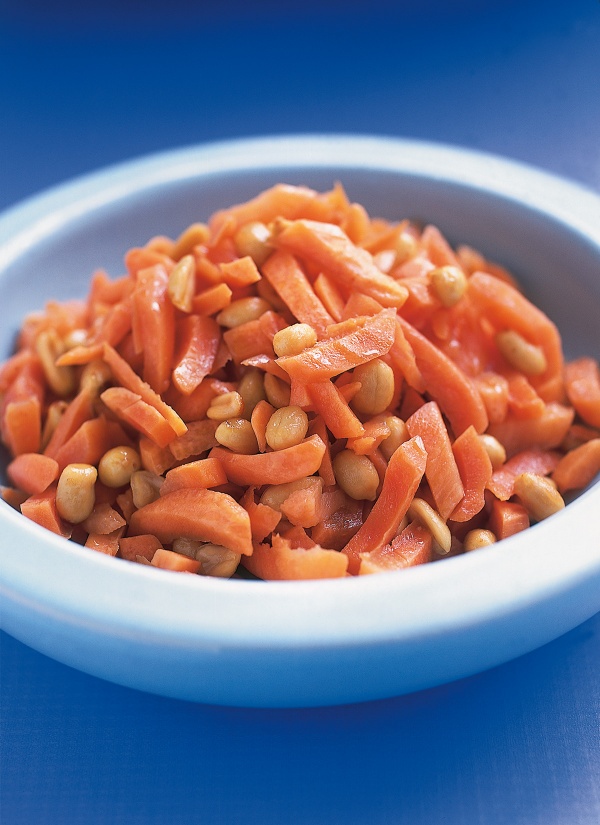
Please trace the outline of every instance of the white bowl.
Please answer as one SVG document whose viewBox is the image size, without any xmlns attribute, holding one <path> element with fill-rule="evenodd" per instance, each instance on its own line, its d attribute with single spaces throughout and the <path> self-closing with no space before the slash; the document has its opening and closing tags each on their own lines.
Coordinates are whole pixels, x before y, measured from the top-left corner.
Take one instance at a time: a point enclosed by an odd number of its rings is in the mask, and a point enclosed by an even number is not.
<svg viewBox="0 0 600 825">
<path fill-rule="evenodd" d="M 396 573 L 332 581 L 271 583 L 184 576 L 112 559 L 52 535 L 1 503 L 0 510 L 2 628 L 23 642 L 69 665 L 128 686 L 180 698 L 230 705 L 299 706 L 341 703 L 385 697 L 421 689 L 481 671 L 529 651 L 581 623 L 600 609 L 600 484 L 594 484 L 561 513 L 489 549 Z M 439 225 L 453 243 L 469 243 L 515 271 L 534 300 L 560 325 L 567 355 L 599 354 L 600 288 L 600 197 L 580 187 L 510 161 L 443 146 L 372 137 L 318 136 L 255 139 L 186 149 L 133 161 L 69 183 L 14 208 L 0 219 L 1 360 L 9 354 L 22 317 L 51 297 L 62 299 L 85 295 L 90 275 L 97 266 L 121 275 L 125 250 L 158 234 L 175 234 L 192 221 L 206 219 L 214 210 L 244 200 L 279 181 L 327 189 L 337 180 L 374 215 L 422 218 Z"/>
</svg>

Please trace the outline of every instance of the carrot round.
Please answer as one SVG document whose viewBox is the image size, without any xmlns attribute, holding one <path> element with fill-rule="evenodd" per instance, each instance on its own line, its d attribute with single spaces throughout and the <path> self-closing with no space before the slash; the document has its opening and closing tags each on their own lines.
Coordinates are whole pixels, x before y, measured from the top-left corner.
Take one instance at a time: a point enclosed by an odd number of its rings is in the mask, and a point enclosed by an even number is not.
<svg viewBox="0 0 600 825">
<path fill-rule="evenodd" d="M 390 459 L 380 494 L 364 523 L 343 549 L 349 560 L 348 568 L 350 573 L 355 574 L 359 571 L 361 554 L 375 550 L 389 542 L 409 508 L 425 471 L 427 455 L 421 439 L 417 436 L 399 446 Z"/>
<path fill-rule="evenodd" d="M 222 447 L 216 447 L 211 450 L 210 456 L 219 459 L 229 480 L 236 484 L 246 486 L 254 485 L 258 486 L 285 483 L 299 480 L 313 474 L 318 471 L 325 452 L 325 445 L 317 435 L 312 435 L 297 445 L 273 452 L 248 455 L 234 453 Z"/>
<path fill-rule="evenodd" d="M 252 541 L 250 521 L 247 511 L 229 495 L 211 490 L 201 489 L 180 489 L 167 494 L 136 511 L 131 517 L 129 535 L 151 534 L 155 536 L 164 544 L 171 544 L 175 538 L 185 538 L 222 545 L 235 552 L 247 555 L 252 554 Z"/>
</svg>

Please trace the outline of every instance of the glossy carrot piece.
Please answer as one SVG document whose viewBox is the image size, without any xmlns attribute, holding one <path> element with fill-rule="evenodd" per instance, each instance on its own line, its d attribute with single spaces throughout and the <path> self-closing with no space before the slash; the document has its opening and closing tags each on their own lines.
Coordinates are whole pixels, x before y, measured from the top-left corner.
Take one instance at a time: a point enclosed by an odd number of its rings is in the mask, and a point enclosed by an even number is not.
<svg viewBox="0 0 600 825">
<path fill-rule="evenodd" d="M 336 480 L 333 470 L 331 451 L 331 447 L 327 427 L 324 418 L 317 414 L 309 424 L 308 434 L 318 436 L 326 447 L 318 471 L 319 476 L 322 478 L 325 486 L 332 486 L 336 484 Z"/>
<path fill-rule="evenodd" d="M 52 458 L 38 453 L 21 453 L 7 467 L 7 476 L 15 486 L 30 496 L 41 493 L 49 487 L 59 477 L 59 463 Z"/>
<path fill-rule="evenodd" d="M 175 309 L 168 294 L 169 274 L 163 266 L 157 265 L 138 272 L 136 288 L 133 295 L 134 336 L 138 342 L 137 346 L 143 357 L 143 379 L 159 395 L 169 387 L 175 344 Z"/>
<path fill-rule="evenodd" d="M 232 295 L 232 290 L 226 283 L 220 283 L 203 290 L 193 297 L 192 302 L 192 313 L 199 315 L 208 316 L 213 315 L 226 307 L 231 303 Z"/>
<path fill-rule="evenodd" d="M 598 363 L 594 358 L 583 357 L 567 364 L 565 368 L 565 386 L 568 399 L 584 422 L 593 427 L 600 427 L 600 368 Z"/>
<path fill-rule="evenodd" d="M 93 403 L 94 397 L 90 387 L 83 387 L 70 403 L 58 423 L 44 451 L 45 456 L 55 457 L 64 444 L 69 440 L 85 421 L 92 419 L 94 412 Z"/>
<path fill-rule="evenodd" d="M 321 341 L 297 355 L 277 358 L 277 362 L 290 376 L 304 383 L 323 381 L 388 353 L 394 341 L 395 331 L 395 317 L 393 311 L 386 310 L 375 316 L 359 319 L 352 325 L 354 329 L 340 336 Z"/>
<path fill-rule="evenodd" d="M 197 456 L 216 446 L 217 442 L 215 438 L 215 432 L 219 422 L 208 419 L 190 422 L 187 433 L 169 443 L 169 448 L 177 461 L 182 461 L 192 456 Z"/>
<path fill-rule="evenodd" d="M 292 492 L 281 505 L 281 512 L 292 525 L 308 529 L 317 525 L 323 519 L 322 506 L 322 493 L 323 483 L 320 477 L 314 476 L 307 479 L 309 483 L 302 489 Z"/>
<path fill-rule="evenodd" d="M 171 544 L 175 538 L 184 538 L 223 545 L 234 552 L 250 555 L 253 551 L 250 521 L 247 511 L 230 496 L 224 493 L 205 489 L 179 489 L 165 495 L 136 511 L 131 517 L 129 535 L 150 534 L 155 536 L 164 544 Z"/>
<path fill-rule="evenodd" d="M 388 544 L 369 552 L 362 553 L 360 559 L 359 575 L 369 574 L 399 570 L 432 561 L 432 536 L 428 530 L 416 522 L 412 522 L 396 537 Z"/>
<path fill-rule="evenodd" d="M 582 489 L 592 482 L 600 472 L 600 438 L 595 438 L 586 442 L 565 455 L 557 464 L 552 473 L 552 477 L 561 493 L 576 489 Z"/>
<path fill-rule="evenodd" d="M 319 273 L 314 282 L 313 286 L 315 293 L 322 303 L 326 310 L 336 323 L 342 319 L 345 304 L 345 300 L 340 290 L 333 280 L 324 273 Z"/>
<path fill-rule="evenodd" d="M 446 520 L 463 499 L 465 492 L 446 427 L 439 408 L 435 402 L 427 402 L 406 421 L 407 430 L 412 437 L 420 436 L 428 457 L 425 475 L 435 502 L 436 507 L 442 519 Z"/>
<path fill-rule="evenodd" d="M 133 562 L 137 561 L 137 557 L 142 557 L 150 561 L 158 549 L 163 549 L 161 543 L 155 536 L 149 535 L 133 536 L 123 537 L 119 539 L 119 551 L 118 555 L 122 558 Z"/>
<path fill-rule="evenodd" d="M 329 515 L 324 517 L 322 521 L 311 530 L 311 538 L 318 545 L 334 550 L 341 551 L 358 531 L 364 523 L 362 503 L 346 497 L 345 504 Z"/>
<path fill-rule="evenodd" d="M 42 492 L 29 497 L 21 506 L 21 511 L 23 515 L 43 527 L 65 538 L 69 538 L 71 534 L 71 530 L 59 516 L 56 506 L 56 485 L 54 484 Z"/>
<path fill-rule="evenodd" d="M 221 263 L 220 268 L 222 274 L 225 282 L 232 288 L 241 287 L 256 283 L 262 278 L 253 259 L 249 255 L 229 262 Z"/>
<path fill-rule="evenodd" d="M 560 454 L 555 451 L 545 450 L 538 448 L 531 448 L 520 451 L 507 460 L 502 467 L 493 472 L 492 476 L 487 485 L 488 489 L 500 500 L 508 500 L 514 493 L 514 482 L 518 475 L 525 473 L 532 473 L 545 476 L 553 472 L 560 460 Z"/>
<path fill-rule="evenodd" d="M 452 443 L 452 450 L 464 489 L 464 496 L 448 517 L 452 520 L 459 522 L 465 522 L 476 516 L 485 506 L 485 491 L 491 480 L 493 471 L 491 461 L 481 440 L 473 427 L 469 427 Z"/>
<path fill-rule="evenodd" d="M 508 412 L 508 382 L 506 378 L 500 374 L 489 371 L 485 371 L 472 378 L 473 382 L 479 393 L 484 405 L 490 423 L 497 423 L 504 420 Z"/>
<path fill-rule="evenodd" d="M 83 522 L 82 526 L 89 534 L 104 535 L 114 534 L 114 532 L 126 526 L 125 519 L 107 502 L 99 502 L 97 501 L 92 512 L 88 518 Z"/>
<path fill-rule="evenodd" d="M 340 389 L 330 381 L 317 381 L 305 385 L 314 410 L 321 416 L 327 427 L 336 438 L 348 438 L 359 437 L 364 434 L 364 427 L 353 411 L 351 410 Z"/>
<path fill-rule="evenodd" d="M 193 489 L 199 488 L 206 489 L 220 486 L 227 483 L 227 478 L 224 469 L 217 459 L 211 458 L 197 460 L 171 469 L 165 475 L 165 481 L 160 490 L 160 496 L 166 495 L 175 490 L 188 488 Z"/>
<path fill-rule="evenodd" d="M 157 409 L 146 402 L 139 395 L 122 387 L 112 387 L 101 393 L 101 400 L 110 410 L 124 422 L 154 442 L 161 448 L 165 447 L 177 438 L 176 434 L 171 425 Z"/>
<path fill-rule="evenodd" d="M 201 562 L 179 553 L 174 552 L 163 548 L 158 548 L 154 554 L 151 561 L 152 565 L 159 568 L 179 572 L 184 572 L 192 574 L 199 574 L 201 569 Z"/>
<path fill-rule="evenodd" d="M 348 557 L 339 552 L 323 548 L 317 545 L 308 549 L 293 546 L 289 540 L 274 534 L 271 547 L 267 544 L 256 544 L 252 556 L 242 558 L 242 564 L 252 573 L 261 578 L 271 580 L 308 580 L 326 578 L 339 578 L 345 576 L 348 568 Z"/>
<path fill-rule="evenodd" d="M 407 339 L 402 325 L 399 318 L 397 317 L 394 341 L 389 351 L 389 357 L 392 363 L 401 373 L 409 385 L 419 393 L 425 392 L 426 384 L 417 364 L 415 354 L 411 345 Z"/>
<path fill-rule="evenodd" d="M 498 540 L 502 540 L 526 529 L 530 526 L 529 516 L 526 509 L 520 504 L 515 502 L 494 500 L 492 504 L 489 520 L 489 528 L 494 534 Z"/>
<path fill-rule="evenodd" d="M 537 418 L 543 414 L 545 408 L 545 404 L 533 387 L 525 375 L 517 374 L 508 378 L 508 411 L 517 418 L 523 419 Z"/>
<path fill-rule="evenodd" d="M 380 493 L 366 519 L 357 532 L 344 547 L 342 552 L 348 556 L 349 562 L 348 569 L 351 574 L 356 574 L 360 567 L 361 554 L 372 551 L 388 543 L 394 535 L 402 519 L 406 514 L 425 472 L 427 456 L 422 440 L 417 436 L 399 446 L 390 459 Z"/>
<path fill-rule="evenodd" d="M 401 307 L 409 296 L 405 287 L 377 268 L 370 253 L 363 249 L 354 245 L 340 227 L 332 224 L 301 219 L 291 222 L 284 220 L 278 221 L 274 242 L 277 247 L 286 249 L 304 259 L 308 259 L 346 289 L 363 293 L 373 298 L 385 307 Z"/>
<path fill-rule="evenodd" d="M 101 416 L 84 422 L 79 428 L 56 452 L 54 457 L 59 467 L 59 473 L 70 463 L 84 463 L 96 465 L 104 454 L 111 448 L 119 446 L 131 446 L 131 441 L 118 422 L 108 420 L 105 416 Z"/>
<path fill-rule="evenodd" d="M 266 433 L 266 429 L 270 419 L 275 411 L 275 407 L 270 404 L 266 400 L 262 399 L 257 404 L 251 414 L 251 424 L 256 437 L 260 453 L 265 453 L 267 448 Z"/>
<path fill-rule="evenodd" d="M 177 328 L 178 345 L 172 377 L 173 384 L 183 394 L 189 396 L 213 370 L 215 360 L 221 339 L 220 327 L 214 319 L 198 315 L 190 315 L 178 321 Z"/>
<path fill-rule="evenodd" d="M 459 435 L 472 424 L 478 433 L 483 433 L 488 425 L 487 413 L 481 397 L 472 383 L 457 366 L 423 335 L 401 317 L 399 321 L 405 336 L 413 350 L 418 368 L 426 385 L 428 394 L 437 402 L 442 411 L 449 419 L 455 435 Z"/>
<path fill-rule="evenodd" d="M 335 321 L 315 293 L 312 286 L 297 260 L 292 254 L 283 250 L 278 250 L 269 257 L 262 268 L 263 275 L 275 289 L 298 322 L 305 323 L 314 328 L 318 337 L 322 337 L 327 327 Z"/>
<path fill-rule="evenodd" d="M 509 415 L 504 421 L 492 424 L 488 427 L 488 433 L 498 439 L 504 446 L 509 457 L 526 449 L 537 448 L 544 450 L 550 450 L 559 446 L 564 439 L 573 421 L 574 415 L 574 409 L 552 402 L 547 404 L 542 415 L 534 419 L 518 419 Z"/>
<path fill-rule="evenodd" d="M 363 425 L 364 432 L 362 436 L 348 438 L 346 447 L 352 450 L 358 455 L 367 455 L 373 452 L 390 434 L 390 428 L 386 422 L 388 414 L 381 414 L 366 421 Z"/>
<path fill-rule="evenodd" d="M 120 528 L 109 534 L 93 533 L 90 532 L 85 542 L 85 547 L 110 556 L 115 557 L 119 550 L 119 541 L 124 529 Z"/>
<path fill-rule="evenodd" d="M 160 447 L 154 442 L 145 436 L 141 436 L 138 443 L 138 449 L 141 459 L 143 468 L 158 475 L 162 475 L 173 467 L 176 461 L 171 451 L 168 447 Z"/>
<path fill-rule="evenodd" d="M 240 504 L 245 508 L 248 513 L 250 521 L 252 537 L 255 542 L 262 542 L 277 528 L 282 516 L 280 512 L 269 506 L 255 501 L 255 486 L 249 486 L 240 500 Z"/>
<path fill-rule="evenodd" d="M 253 455 L 245 455 L 234 453 L 222 447 L 214 447 L 209 456 L 219 459 L 223 465 L 228 478 L 233 483 L 243 486 L 288 483 L 312 475 L 318 471 L 325 451 L 325 445 L 318 436 L 312 435 L 297 445 L 273 452 Z"/>
</svg>

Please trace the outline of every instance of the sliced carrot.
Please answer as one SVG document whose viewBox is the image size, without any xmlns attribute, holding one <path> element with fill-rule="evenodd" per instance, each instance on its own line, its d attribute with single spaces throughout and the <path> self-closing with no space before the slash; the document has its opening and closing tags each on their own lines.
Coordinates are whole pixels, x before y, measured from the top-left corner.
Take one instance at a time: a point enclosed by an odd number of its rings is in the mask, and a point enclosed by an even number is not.
<svg viewBox="0 0 600 825">
<path fill-rule="evenodd" d="M 499 541 L 527 529 L 530 525 L 529 516 L 527 510 L 520 504 L 514 502 L 494 500 L 492 504 L 489 520 L 489 528 L 494 534 Z"/>
<path fill-rule="evenodd" d="M 364 523 L 341 551 L 349 557 L 349 573 L 355 574 L 359 571 L 361 554 L 372 551 L 388 543 L 392 538 L 409 507 L 425 472 L 427 456 L 422 440 L 416 436 L 398 447 L 391 457 L 380 493 Z"/>
<path fill-rule="evenodd" d="M 345 577 L 348 566 L 348 557 L 337 551 L 325 549 L 317 545 L 308 549 L 293 546 L 289 540 L 275 534 L 271 546 L 267 544 L 256 544 L 253 555 L 242 558 L 242 564 L 252 573 L 261 578 L 272 580 L 306 580 Z"/>
<path fill-rule="evenodd" d="M 364 432 L 362 436 L 348 438 L 346 446 L 359 455 L 367 455 L 373 452 L 390 434 L 390 428 L 387 422 L 388 414 L 381 414 L 370 419 L 363 424 Z"/>
<path fill-rule="evenodd" d="M 239 364 L 255 356 L 264 354 L 274 357 L 272 342 L 275 333 L 288 325 L 275 312 L 267 311 L 261 318 L 244 323 L 223 333 L 223 339 L 229 350 L 234 361 Z M 268 322 L 273 325 L 269 330 Z"/>
<path fill-rule="evenodd" d="M 396 325 L 394 341 L 389 351 L 389 357 L 393 365 L 400 370 L 406 381 L 413 389 L 420 393 L 424 392 L 426 388 L 426 384 L 420 371 L 417 364 L 414 352 L 411 345 L 407 339 L 399 319 L 396 319 Z"/>
<path fill-rule="evenodd" d="M 122 387 L 112 387 L 101 393 L 101 398 L 104 403 L 115 415 L 161 447 L 165 447 L 175 440 L 177 436 L 171 425 L 157 409 L 146 402 L 139 395 Z"/>
<path fill-rule="evenodd" d="M 106 535 L 110 534 L 126 525 L 125 519 L 107 502 L 96 502 L 92 512 L 82 525 L 89 534 Z"/>
<path fill-rule="evenodd" d="M 62 446 L 56 453 L 54 457 L 59 467 L 59 473 L 70 463 L 84 463 L 96 465 L 108 450 L 120 446 L 131 446 L 131 441 L 118 422 L 108 420 L 105 416 L 83 422 L 79 428 Z"/>
<path fill-rule="evenodd" d="M 275 244 L 280 248 L 286 249 L 304 259 L 310 260 L 342 286 L 350 290 L 354 290 L 370 296 L 386 307 L 401 307 L 409 296 L 406 288 L 389 276 L 381 272 L 374 264 L 370 253 L 354 245 L 339 226 L 302 219 L 291 222 L 284 220 L 279 221 L 276 227 Z"/>
<path fill-rule="evenodd" d="M 402 318 L 399 318 L 400 324 L 405 335 L 413 350 L 418 368 L 426 385 L 428 394 L 438 403 L 442 411 L 448 418 L 457 437 L 472 424 L 480 434 L 486 430 L 488 423 L 486 410 L 479 394 L 471 381 L 457 366 L 423 335 Z"/>
<path fill-rule="evenodd" d="M 232 295 L 232 290 L 226 283 L 220 283 L 210 287 L 196 294 L 192 300 L 192 312 L 198 315 L 208 316 L 213 315 L 227 307 L 231 303 Z"/>
<path fill-rule="evenodd" d="M 369 552 L 361 553 L 359 575 L 393 571 L 426 563 L 432 561 L 432 536 L 428 530 L 416 522 L 412 522 L 396 537 L 388 544 Z"/>
<path fill-rule="evenodd" d="M 419 436 L 422 440 L 427 456 L 427 464 L 425 474 L 438 511 L 442 519 L 446 520 L 463 499 L 465 492 L 446 427 L 439 408 L 435 402 L 428 402 L 413 414 L 405 423 L 411 437 Z"/>
<path fill-rule="evenodd" d="M 128 251 L 125 256 L 125 265 L 131 277 L 135 279 L 140 271 L 146 269 L 159 265 L 169 272 L 174 268 L 175 262 L 166 254 L 157 249 L 145 247 L 143 248 L 133 248 Z"/>
<path fill-rule="evenodd" d="M 341 320 L 344 310 L 345 302 L 344 298 L 335 282 L 324 273 L 320 273 L 316 278 L 313 285 L 315 293 L 322 303 L 328 313 L 336 322 Z"/>
<path fill-rule="evenodd" d="M 0 485 L 0 499 L 14 509 L 20 511 L 21 505 L 29 498 L 29 494 L 17 488 Z"/>
<path fill-rule="evenodd" d="M 161 264 L 138 271 L 136 288 L 133 295 L 134 335 L 138 337 L 138 349 L 143 355 L 143 379 L 159 394 L 168 389 L 175 345 L 175 309 L 168 294 L 169 274 Z"/>
<path fill-rule="evenodd" d="M 160 447 L 154 442 L 145 436 L 141 436 L 138 445 L 139 452 L 143 468 L 158 475 L 162 475 L 173 467 L 177 461 L 168 447 Z"/>
<path fill-rule="evenodd" d="M 251 424 L 256 437 L 260 453 L 265 452 L 267 448 L 266 433 L 266 429 L 271 417 L 275 411 L 275 407 L 262 398 L 256 405 L 251 414 Z"/>
<path fill-rule="evenodd" d="M 172 377 L 173 382 L 177 389 L 185 395 L 189 396 L 213 370 L 215 360 L 221 339 L 220 327 L 214 319 L 197 315 L 190 315 L 178 321 L 177 328 L 178 347 Z"/>
<path fill-rule="evenodd" d="M 280 357 L 277 362 L 291 377 L 306 383 L 313 381 L 323 381 L 387 353 L 394 342 L 395 330 L 394 311 L 386 310 L 373 317 L 366 317 L 355 323 L 356 330 L 339 337 L 321 341 L 297 355 Z"/>
<path fill-rule="evenodd" d="M 567 364 L 565 368 L 565 386 L 568 399 L 584 422 L 594 427 L 600 427 L 600 368 L 598 363 L 594 358 L 582 357 Z"/>
<path fill-rule="evenodd" d="M 542 415 L 534 419 L 518 419 L 509 415 L 504 421 L 492 424 L 488 427 L 488 433 L 498 439 L 504 446 L 509 457 L 528 448 L 537 447 L 544 450 L 550 450 L 559 446 L 565 437 L 573 420 L 574 414 L 574 409 L 552 402 L 547 404 Z"/>
<path fill-rule="evenodd" d="M 234 288 L 249 285 L 255 283 L 260 280 L 261 276 L 253 259 L 249 255 L 229 262 L 221 263 L 220 267 L 224 280 L 229 286 Z"/>
<path fill-rule="evenodd" d="M 240 504 L 245 508 L 248 513 L 250 521 L 252 537 L 255 542 L 262 542 L 275 530 L 279 523 L 282 516 L 280 512 L 269 506 L 255 501 L 254 490 L 255 492 L 255 486 L 249 486 L 240 500 Z"/>
<path fill-rule="evenodd" d="M 219 422 L 214 421 L 207 419 L 190 422 L 187 433 L 171 442 L 168 447 L 177 461 L 182 461 L 192 456 L 198 456 L 217 445 L 215 437 L 215 432 Z"/>
<path fill-rule="evenodd" d="M 204 418 L 213 398 L 220 394 L 232 391 L 236 388 L 233 383 L 219 381 L 213 378 L 205 378 L 197 388 L 189 395 L 184 395 L 172 384 L 164 397 L 165 402 L 186 422 L 196 421 Z"/>
<path fill-rule="evenodd" d="M 317 435 L 312 435 L 297 445 L 273 452 L 253 455 L 245 455 L 234 453 L 222 447 L 216 447 L 211 451 L 210 456 L 217 458 L 222 462 L 228 478 L 233 483 L 245 486 L 252 485 L 259 486 L 292 482 L 311 475 L 318 471 L 325 451 L 325 445 Z"/>
<path fill-rule="evenodd" d="M 92 390 L 85 385 L 71 402 L 60 419 L 44 451 L 45 456 L 55 457 L 64 444 L 69 440 L 85 421 L 92 419 L 94 412 L 93 404 L 94 398 Z"/>
<path fill-rule="evenodd" d="M 545 476 L 550 474 L 555 469 L 559 462 L 561 456 L 558 452 L 536 448 L 528 448 L 517 453 L 507 460 L 502 467 L 495 471 L 487 484 L 487 488 L 500 500 L 508 500 L 514 493 L 514 482 L 518 475 L 525 473 L 531 473 Z"/>
<path fill-rule="evenodd" d="M 560 402 L 563 398 L 563 361 L 561 339 L 556 327 L 541 310 L 536 307 L 521 293 L 509 284 L 483 272 L 476 272 L 469 278 L 469 295 L 483 316 L 498 331 L 512 329 L 518 332 L 528 341 L 543 348 L 548 368 L 538 377 L 531 377 L 531 383 L 545 402 Z"/>
<path fill-rule="evenodd" d="M 21 506 L 21 511 L 26 517 L 45 528 L 65 538 L 69 538 L 71 534 L 71 528 L 67 526 L 59 516 L 56 505 L 56 485 L 54 484 L 42 492 L 29 497 Z"/>
<path fill-rule="evenodd" d="M 199 574 L 201 567 L 201 562 L 179 553 L 174 552 L 163 548 L 158 548 L 150 561 L 153 566 L 168 570 L 180 572 L 185 572 L 193 574 Z"/>
<path fill-rule="evenodd" d="M 96 360 L 102 359 L 103 353 L 103 345 L 100 343 L 88 346 L 76 346 L 61 355 L 56 361 L 56 366 L 76 366 L 85 365 Z"/>
<path fill-rule="evenodd" d="M 309 383 L 306 387 L 310 400 L 315 410 L 323 419 L 327 427 L 336 438 L 348 438 L 359 437 L 364 434 L 364 427 L 355 414 L 350 408 L 341 391 L 335 384 L 328 380 Z"/>
<path fill-rule="evenodd" d="M 41 406 L 38 398 L 30 397 L 30 398 L 7 403 L 4 408 L 2 420 L 2 438 L 12 454 L 16 456 L 30 452 L 34 452 L 39 448 L 41 441 Z"/>
<path fill-rule="evenodd" d="M 135 562 L 138 556 L 151 561 L 154 555 L 158 549 L 162 549 L 162 545 L 155 535 L 140 535 L 136 536 L 123 537 L 119 539 L 119 556 L 129 561 Z"/>
<path fill-rule="evenodd" d="M 497 423 L 503 421 L 508 412 L 508 382 L 506 378 L 500 374 L 489 371 L 485 371 L 472 378 L 473 382 L 481 397 L 490 423 Z"/>
<path fill-rule="evenodd" d="M 338 551 L 342 550 L 363 525 L 363 508 L 362 503 L 346 497 L 345 504 L 329 515 L 325 516 L 319 524 L 312 528 L 311 533 L 312 540 L 318 545 Z"/>
<path fill-rule="evenodd" d="M 133 314 L 132 301 L 128 299 L 120 302 L 111 308 L 104 318 L 95 338 L 99 342 L 105 342 L 114 347 L 119 345 L 130 331 L 132 327 L 133 320 Z"/>
<path fill-rule="evenodd" d="M 567 454 L 559 461 L 552 473 L 552 477 L 561 493 L 574 489 L 581 489 L 591 483 L 600 471 L 600 438 L 594 438 L 584 443 Z"/>
<path fill-rule="evenodd" d="M 344 320 L 362 316 L 371 316 L 376 315 L 384 309 L 382 305 L 372 297 L 356 292 L 352 292 L 345 304 L 342 315 L 340 320 Z"/>
<path fill-rule="evenodd" d="M 450 245 L 439 229 L 433 225 L 427 225 L 424 229 L 421 236 L 421 242 L 422 246 L 426 251 L 429 259 L 438 267 L 448 265 L 460 267 L 460 263 Z"/>
<path fill-rule="evenodd" d="M 116 556 L 119 550 L 119 542 L 124 529 L 120 528 L 111 533 L 105 534 L 90 532 L 84 546 L 89 549 L 91 549 L 113 557 Z"/>
<path fill-rule="evenodd" d="M 172 469 L 167 472 L 164 483 L 161 488 L 160 494 L 165 495 L 175 490 L 187 488 L 195 489 L 200 488 L 205 489 L 217 487 L 227 483 L 227 478 L 224 469 L 216 458 L 207 458 L 191 462 Z"/>
<path fill-rule="evenodd" d="M 317 414 L 309 424 L 308 434 L 318 436 L 325 446 L 325 451 L 320 465 L 318 471 L 319 476 L 323 479 L 324 485 L 329 486 L 335 485 L 336 481 L 333 469 L 331 453 L 331 448 L 326 423 L 322 416 Z"/>
<path fill-rule="evenodd" d="M 31 496 L 43 492 L 59 477 L 59 463 L 52 458 L 36 453 L 21 453 L 7 466 L 7 475 L 16 487 Z"/>
<path fill-rule="evenodd" d="M 288 307 L 292 314 L 299 322 L 308 324 L 314 328 L 319 338 L 323 335 L 326 329 L 334 320 L 315 293 L 309 281 L 297 260 L 292 254 L 283 250 L 278 250 L 269 257 L 262 268 L 264 276 L 274 288 Z"/>
<path fill-rule="evenodd" d="M 517 374 L 508 378 L 508 410 L 517 418 L 536 418 L 542 415 L 545 408 L 545 404 L 524 374 Z"/>
<path fill-rule="evenodd" d="M 253 551 L 250 521 L 247 511 L 229 495 L 212 490 L 190 489 L 176 490 L 137 510 L 131 517 L 129 535 L 150 534 L 155 536 L 164 544 L 170 544 L 175 538 L 185 538 L 222 545 L 233 551 L 249 556 Z"/>
<path fill-rule="evenodd" d="M 310 537 L 304 528 L 299 526 L 293 526 L 280 533 L 281 537 L 288 541 L 293 549 L 301 548 L 306 549 L 310 549 L 316 546 L 316 544 Z"/>
<path fill-rule="evenodd" d="M 168 422 L 177 435 L 183 435 L 187 430 L 186 425 L 173 409 L 166 404 L 156 392 L 138 376 L 125 360 L 109 345 L 105 343 L 103 358 L 110 368 L 117 383 L 134 393 L 138 394 L 145 402 L 156 409 Z"/>
<path fill-rule="evenodd" d="M 311 483 L 302 489 L 294 491 L 287 497 L 281 505 L 281 512 L 292 525 L 302 527 L 307 529 L 317 525 L 323 519 L 322 506 L 322 478 L 313 476 L 307 480 Z"/>
<path fill-rule="evenodd" d="M 464 495 L 462 499 L 450 514 L 449 518 L 454 521 L 463 522 L 470 520 L 484 508 L 485 502 L 485 491 L 492 477 L 492 464 L 484 445 L 473 427 L 469 427 L 452 443 L 452 450 L 460 475 L 464 490 Z"/>
</svg>

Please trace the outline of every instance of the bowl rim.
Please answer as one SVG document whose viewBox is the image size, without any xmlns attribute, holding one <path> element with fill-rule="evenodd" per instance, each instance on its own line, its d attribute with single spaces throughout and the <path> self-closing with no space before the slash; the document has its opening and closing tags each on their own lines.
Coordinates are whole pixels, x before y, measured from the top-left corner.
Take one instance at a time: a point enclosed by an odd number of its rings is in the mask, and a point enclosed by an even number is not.
<svg viewBox="0 0 600 825">
<path fill-rule="evenodd" d="M 63 621 L 82 622 L 123 635 L 139 634 L 177 644 L 215 644 L 231 647 L 326 647 L 423 638 L 502 617 L 572 590 L 589 577 L 600 577 L 600 484 L 595 484 L 559 514 L 496 546 L 396 573 L 306 582 L 254 582 L 185 576 L 140 565 L 122 563 L 69 543 L 27 520 L 4 504 L 0 508 L 1 540 L 0 592 L 34 610 L 60 615 Z M 134 194 L 170 183 L 243 170 L 354 168 L 400 173 L 458 185 L 506 200 L 558 222 L 600 251 L 600 196 L 585 187 L 515 161 L 444 144 L 366 135 L 283 135 L 210 143 L 157 153 L 102 169 L 58 186 L 14 206 L 0 217 L 0 274 L 30 248 L 68 226 L 70 222 Z M 574 528 L 578 528 L 581 546 L 568 553 Z M 25 546 L 18 555 L 10 551 L 16 540 Z M 90 595 L 89 581 L 94 581 L 94 596 Z"/>
</svg>

